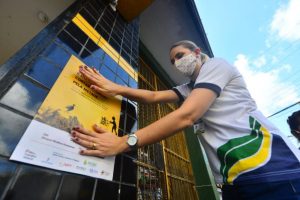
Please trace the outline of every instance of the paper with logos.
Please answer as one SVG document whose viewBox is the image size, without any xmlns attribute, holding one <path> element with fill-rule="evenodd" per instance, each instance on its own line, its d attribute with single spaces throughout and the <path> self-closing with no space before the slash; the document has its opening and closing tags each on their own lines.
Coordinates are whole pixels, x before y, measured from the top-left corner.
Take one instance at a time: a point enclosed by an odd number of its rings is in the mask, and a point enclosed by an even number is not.
<svg viewBox="0 0 300 200">
<path fill-rule="evenodd" d="M 70 129 L 75 126 L 79 125 L 91 129 L 92 125 L 96 124 L 109 130 L 116 134 L 120 118 L 121 106 L 121 98 L 107 98 L 96 93 L 89 88 L 80 75 L 77 73 L 80 65 L 85 65 L 77 58 L 72 55 L 68 62 L 49 93 L 15 149 L 10 159 L 58 170 L 70 172 L 108 180 L 112 180 L 114 167 L 115 157 L 108 157 L 104 158 L 84 156 L 80 155 L 79 151 L 84 148 L 70 140 Z"/>
</svg>

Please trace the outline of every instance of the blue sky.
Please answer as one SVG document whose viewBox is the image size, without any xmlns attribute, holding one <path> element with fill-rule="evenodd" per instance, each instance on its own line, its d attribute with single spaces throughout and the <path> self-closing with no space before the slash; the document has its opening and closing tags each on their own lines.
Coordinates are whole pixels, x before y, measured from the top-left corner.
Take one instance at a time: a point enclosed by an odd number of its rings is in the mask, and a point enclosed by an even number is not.
<svg viewBox="0 0 300 200">
<path fill-rule="evenodd" d="M 266 116 L 268 116 L 296 102 L 300 101 L 300 0 L 272 0 L 267 1 L 255 0 L 250 1 L 240 0 L 216 1 L 218 0 L 195 0 L 202 22 L 215 57 L 220 57 L 224 58 L 237 67 L 243 75 L 252 96 L 256 101 L 259 108 Z M 286 117 L 290 115 L 292 111 L 300 109 L 300 106 L 296 106 L 270 119 L 285 133 L 289 136 L 289 130 L 286 124 Z M 297 140 L 291 138 L 295 145 Z"/>
</svg>

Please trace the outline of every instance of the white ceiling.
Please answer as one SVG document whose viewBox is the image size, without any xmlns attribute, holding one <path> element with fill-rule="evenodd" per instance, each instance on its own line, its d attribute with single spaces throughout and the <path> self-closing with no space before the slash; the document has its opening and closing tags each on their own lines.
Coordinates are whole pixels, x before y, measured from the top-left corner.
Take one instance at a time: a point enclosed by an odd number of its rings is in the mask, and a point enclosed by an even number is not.
<svg viewBox="0 0 300 200">
<path fill-rule="evenodd" d="M 169 76 L 175 83 L 180 84 L 188 81 L 178 70 L 171 65 L 169 58 L 169 49 L 172 44 L 180 40 L 189 40 L 193 41 L 200 46 L 203 51 L 209 54 L 212 54 L 204 32 L 201 29 L 200 18 L 196 17 L 194 11 L 190 4 L 192 0 L 155 0 L 153 4 L 142 13 L 140 17 L 140 39 Z"/>
</svg>

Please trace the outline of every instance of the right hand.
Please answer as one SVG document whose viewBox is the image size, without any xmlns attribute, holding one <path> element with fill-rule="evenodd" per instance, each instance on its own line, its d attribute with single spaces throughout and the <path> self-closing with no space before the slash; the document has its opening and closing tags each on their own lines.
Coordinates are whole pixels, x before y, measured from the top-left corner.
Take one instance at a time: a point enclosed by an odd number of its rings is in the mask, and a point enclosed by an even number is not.
<svg viewBox="0 0 300 200">
<path fill-rule="evenodd" d="M 127 143 L 127 135 L 120 137 L 100 127 L 95 124 L 93 127 L 94 131 L 90 131 L 82 127 L 74 127 L 71 132 L 72 136 L 72 140 L 76 143 L 82 146 L 87 148 L 86 150 L 82 150 L 81 149 L 80 154 L 84 155 L 93 156 L 104 157 L 116 155 L 118 154 L 129 150 L 129 147 Z"/>
<path fill-rule="evenodd" d="M 103 95 L 108 97 L 110 96 L 114 96 L 118 95 L 118 90 L 119 92 L 120 85 L 116 84 L 113 82 L 107 79 L 98 72 L 95 68 L 91 68 L 87 66 L 83 65 L 85 66 L 80 66 L 79 72 L 83 77 L 89 84 L 90 88 Z"/>
</svg>

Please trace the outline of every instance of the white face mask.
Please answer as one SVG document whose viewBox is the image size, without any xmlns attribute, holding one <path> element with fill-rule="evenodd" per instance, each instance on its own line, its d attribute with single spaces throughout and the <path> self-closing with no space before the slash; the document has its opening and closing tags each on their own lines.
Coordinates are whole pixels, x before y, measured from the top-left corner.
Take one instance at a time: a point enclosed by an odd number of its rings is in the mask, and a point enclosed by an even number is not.
<svg viewBox="0 0 300 200">
<path fill-rule="evenodd" d="M 199 58 L 198 60 L 198 57 L 192 53 L 183 57 L 178 60 L 175 61 L 175 67 L 180 71 L 186 76 L 190 78 L 191 78 L 196 68 L 198 63 L 201 65 L 201 62 Z"/>
</svg>

